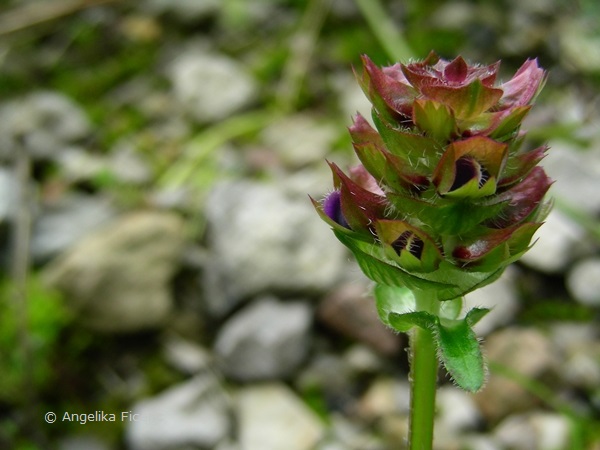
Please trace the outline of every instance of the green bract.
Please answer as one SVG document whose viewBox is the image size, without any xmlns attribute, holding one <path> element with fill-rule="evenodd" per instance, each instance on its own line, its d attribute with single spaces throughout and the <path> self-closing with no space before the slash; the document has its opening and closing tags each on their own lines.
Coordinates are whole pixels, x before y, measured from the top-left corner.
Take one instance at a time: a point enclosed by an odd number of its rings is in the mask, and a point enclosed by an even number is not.
<svg viewBox="0 0 600 450">
<path fill-rule="evenodd" d="M 505 268 L 529 249 L 533 235 L 550 208 L 543 199 L 552 182 L 537 164 L 544 156 L 547 147 L 522 148 L 525 133 L 519 128 L 545 78 L 545 73 L 534 60 L 527 60 L 508 82 L 495 86 L 499 63 L 487 66 L 469 65 L 460 57 L 448 62 L 431 53 L 425 60 L 405 65 L 401 64 L 379 68 L 367 56 L 363 57 L 363 72 L 356 77 L 372 105 L 373 127 L 359 114 L 349 129 L 355 151 L 362 164 L 345 173 L 336 164 L 331 164 L 335 190 L 320 202 L 312 201 L 321 217 L 332 227 L 340 241 L 352 251 L 365 274 L 377 283 L 419 290 L 435 290 L 438 300 L 453 299 L 496 280 Z"/>
</svg>

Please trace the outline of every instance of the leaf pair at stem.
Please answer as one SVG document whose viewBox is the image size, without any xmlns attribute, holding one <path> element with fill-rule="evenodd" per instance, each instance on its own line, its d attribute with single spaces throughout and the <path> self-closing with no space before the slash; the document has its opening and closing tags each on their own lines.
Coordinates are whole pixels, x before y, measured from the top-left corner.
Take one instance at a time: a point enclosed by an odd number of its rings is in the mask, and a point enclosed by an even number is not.
<svg viewBox="0 0 600 450">
<path fill-rule="evenodd" d="M 377 284 L 374 289 L 374 293 L 378 314 L 383 323 L 399 332 L 410 332 L 415 326 L 427 330 L 432 333 L 439 360 L 443 364 L 455 383 L 463 389 L 472 392 L 477 392 L 483 385 L 485 381 L 486 371 L 478 340 L 472 328 L 490 310 L 483 308 L 473 308 L 463 318 L 459 318 L 463 303 L 462 297 L 440 303 L 439 314 L 422 310 L 417 310 L 417 302 L 414 292 L 406 288 Z M 433 297 L 431 301 L 438 302 Z"/>
</svg>

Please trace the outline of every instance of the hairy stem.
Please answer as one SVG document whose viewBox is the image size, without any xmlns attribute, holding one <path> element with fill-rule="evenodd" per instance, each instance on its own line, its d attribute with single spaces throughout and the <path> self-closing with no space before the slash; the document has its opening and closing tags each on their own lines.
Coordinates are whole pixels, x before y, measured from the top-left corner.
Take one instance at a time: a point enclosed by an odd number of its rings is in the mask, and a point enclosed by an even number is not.
<svg viewBox="0 0 600 450">
<path fill-rule="evenodd" d="M 409 450 L 431 450 L 433 443 L 436 386 L 438 366 L 434 337 L 431 330 L 419 327 L 415 327 L 410 337 L 410 349 L 411 367 L 410 372 L 411 394 L 410 426 L 409 433 Z M 439 301 L 430 292 L 416 291 L 415 295 L 418 310 L 438 315 L 439 307 Z"/>
</svg>

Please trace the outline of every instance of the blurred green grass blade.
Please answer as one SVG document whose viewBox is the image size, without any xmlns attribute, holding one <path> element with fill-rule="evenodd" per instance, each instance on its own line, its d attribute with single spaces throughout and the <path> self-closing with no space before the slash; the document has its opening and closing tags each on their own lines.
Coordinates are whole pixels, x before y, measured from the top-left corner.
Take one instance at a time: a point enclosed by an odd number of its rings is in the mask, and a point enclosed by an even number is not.
<svg viewBox="0 0 600 450">
<path fill-rule="evenodd" d="M 159 177 L 158 184 L 164 187 L 175 188 L 183 186 L 190 182 L 209 158 L 214 157 L 213 153 L 226 143 L 236 138 L 259 131 L 278 116 L 271 111 L 267 110 L 260 110 L 234 116 L 215 124 L 201 132 L 187 144 L 184 151 L 174 163 Z"/>
<path fill-rule="evenodd" d="M 292 36 L 289 45 L 290 50 L 277 91 L 276 104 L 283 112 L 293 111 L 298 103 L 303 82 L 310 68 L 310 62 L 326 17 L 331 5 L 332 0 L 312 0 L 305 10 L 297 31 Z"/>
<path fill-rule="evenodd" d="M 356 0 L 356 3 L 373 33 L 379 41 L 382 47 L 393 61 L 397 61 L 406 62 L 415 55 L 410 48 L 410 47 L 398 29 L 384 9 L 379 0 Z"/>
</svg>

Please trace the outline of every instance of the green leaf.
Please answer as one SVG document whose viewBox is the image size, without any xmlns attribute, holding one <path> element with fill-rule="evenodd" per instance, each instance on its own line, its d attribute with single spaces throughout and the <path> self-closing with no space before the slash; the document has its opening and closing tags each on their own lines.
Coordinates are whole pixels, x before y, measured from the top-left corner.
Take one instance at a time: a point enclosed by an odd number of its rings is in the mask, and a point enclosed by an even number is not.
<svg viewBox="0 0 600 450">
<path fill-rule="evenodd" d="M 463 297 L 459 295 L 459 297 L 441 302 L 439 315 L 442 319 L 447 319 L 452 320 L 457 319 L 460 314 L 462 310 L 463 304 Z"/>
<path fill-rule="evenodd" d="M 465 319 L 470 327 L 472 327 L 482 319 L 486 314 L 490 312 L 490 309 L 486 308 L 472 308 L 466 315 Z"/>
<path fill-rule="evenodd" d="M 434 290 L 438 291 L 456 287 L 453 283 L 442 283 L 435 281 L 428 280 L 415 276 L 388 262 L 382 253 L 383 249 L 378 244 L 370 244 L 353 238 L 334 229 L 334 233 L 338 239 L 352 251 L 361 269 L 366 276 L 375 282 L 391 286 L 402 287 L 406 287 L 410 289 L 425 290 Z"/>
<path fill-rule="evenodd" d="M 434 337 L 439 350 L 439 354 L 441 361 L 455 382 L 463 389 L 470 392 L 477 392 L 483 385 L 485 381 L 486 373 L 485 365 L 478 340 L 470 325 L 469 321 L 466 317 L 465 319 L 453 321 L 447 325 L 437 322 L 436 332 Z M 476 317 L 479 313 L 475 313 L 470 317 L 473 321 Z"/>
<path fill-rule="evenodd" d="M 412 169 L 417 173 L 426 173 L 430 171 L 438 161 L 443 153 L 444 147 L 431 138 L 425 136 L 394 128 L 387 122 L 376 114 L 372 116 L 375 125 L 389 152 L 409 162 Z"/>
<path fill-rule="evenodd" d="M 523 120 L 531 108 L 531 105 L 514 107 L 509 114 L 504 116 L 494 130 L 490 133 L 490 137 L 501 142 L 510 139 L 515 131 L 519 128 Z"/>
<path fill-rule="evenodd" d="M 456 130 L 456 122 L 450 110 L 447 106 L 431 100 L 425 100 L 419 99 L 414 102 L 413 107 L 413 119 L 418 128 L 422 130 L 428 136 L 441 143 L 445 143 Z"/>
<path fill-rule="evenodd" d="M 464 319 L 458 320 L 441 319 L 437 316 L 424 311 L 409 311 L 414 303 L 414 296 L 412 299 L 404 292 L 382 287 L 376 287 L 375 295 L 380 316 L 384 322 L 398 332 L 407 332 L 416 326 L 432 331 L 439 359 L 458 386 L 469 392 L 477 392 L 485 383 L 486 369 L 478 340 L 472 328 L 489 310 L 481 308 L 475 308 L 469 311 Z"/>
<path fill-rule="evenodd" d="M 416 217 L 420 222 L 430 225 L 435 233 L 446 235 L 462 235 L 469 232 L 480 223 L 497 215 L 505 207 L 508 202 L 503 202 L 495 204 L 485 204 L 484 201 L 468 199 L 469 201 L 462 199 L 435 199 L 431 201 L 406 195 L 389 192 L 386 196 L 388 201 L 399 211 L 408 217 Z"/>
<path fill-rule="evenodd" d="M 405 287 L 390 286 L 382 284 L 376 284 L 373 292 L 375 299 L 377 310 L 381 321 L 386 325 L 392 327 L 389 321 L 389 316 L 391 313 L 402 314 L 416 311 L 416 303 L 415 298 L 411 290 Z"/>
<path fill-rule="evenodd" d="M 435 315 L 422 311 L 416 311 L 416 312 L 401 314 L 391 313 L 388 318 L 390 326 L 397 331 L 402 332 L 408 332 L 412 327 L 417 326 L 426 329 L 436 329 L 439 319 Z"/>
</svg>

